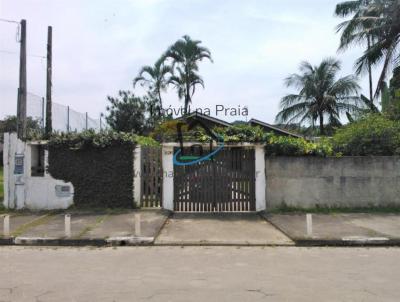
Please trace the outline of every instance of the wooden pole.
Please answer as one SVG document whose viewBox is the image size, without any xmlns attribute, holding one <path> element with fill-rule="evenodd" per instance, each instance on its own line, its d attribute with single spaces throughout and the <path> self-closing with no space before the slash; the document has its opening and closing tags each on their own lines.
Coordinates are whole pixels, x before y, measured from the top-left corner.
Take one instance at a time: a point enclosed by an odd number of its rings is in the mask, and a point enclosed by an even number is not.
<svg viewBox="0 0 400 302">
<path fill-rule="evenodd" d="M 52 27 L 48 25 L 47 42 L 47 62 L 46 85 L 46 125 L 45 132 L 46 136 L 49 136 L 52 132 Z"/>
<path fill-rule="evenodd" d="M 20 25 L 21 23 L 21 30 L 20 53 L 20 60 L 19 79 L 19 83 L 17 105 L 17 135 L 19 139 L 26 139 L 26 127 L 27 123 L 26 118 L 27 112 L 26 107 L 27 109 L 27 86 L 26 53 L 26 20 L 22 19 Z"/>
<path fill-rule="evenodd" d="M 45 128 L 45 99 L 46 98 L 42 97 L 42 113 L 41 126 L 43 132 Z"/>
</svg>

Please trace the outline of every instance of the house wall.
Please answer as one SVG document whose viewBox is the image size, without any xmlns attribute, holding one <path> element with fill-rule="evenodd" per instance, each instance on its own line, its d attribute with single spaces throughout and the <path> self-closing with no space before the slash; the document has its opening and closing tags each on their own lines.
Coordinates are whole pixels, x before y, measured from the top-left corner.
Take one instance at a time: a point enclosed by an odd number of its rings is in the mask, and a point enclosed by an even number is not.
<svg viewBox="0 0 400 302">
<path fill-rule="evenodd" d="M 283 204 L 290 206 L 304 208 L 319 206 L 334 207 L 358 207 L 400 205 L 400 157 L 391 156 L 387 157 L 343 157 L 339 158 L 299 157 L 267 157 L 265 161 L 266 175 L 266 205 L 267 209 L 277 208 Z"/>
<path fill-rule="evenodd" d="M 74 189 L 72 184 L 52 178 L 45 170 L 44 176 L 31 176 L 31 172 L 32 154 L 34 157 L 35 151 L 31 147 L 39 142 L 23 142 L 17 138 L 16 133 L 4 133 L 4 151 L 3 155 L 4 171 L 4 206 L 7 208 L 19 209 L 26 208 L 34 210 L 57 209 L 64 209 L 73 204 L 73 197 Z M 20 173 L 15 170 L 15 161 L 16 157 L 23 157 L 23 169 Z M 48 160 L 48 152 L 46 149 L 45 154 L 45 161 L 44 165 L 47 166 Z M 68 187 L 69 192 L 62 192 L 61 188 L 65 188 Z"/>
</svg>

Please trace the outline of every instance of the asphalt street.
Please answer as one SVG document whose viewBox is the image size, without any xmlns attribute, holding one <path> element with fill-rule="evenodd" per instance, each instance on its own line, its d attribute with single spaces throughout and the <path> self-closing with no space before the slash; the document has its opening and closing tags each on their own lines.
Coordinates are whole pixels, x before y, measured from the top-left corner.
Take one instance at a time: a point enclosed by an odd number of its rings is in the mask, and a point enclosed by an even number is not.
<svg viewBox="0 0 400 302">
<path fill-rule="evenodd" d="M 0 301 L 186 301 L 356 301 L 399 301 L 400 259 L 400 248 L 320 248 L 278 247 L 173 247 L 169 246 L 159 247 L 76 248 L 61 248 L 0 246 Z"/>
</svg>

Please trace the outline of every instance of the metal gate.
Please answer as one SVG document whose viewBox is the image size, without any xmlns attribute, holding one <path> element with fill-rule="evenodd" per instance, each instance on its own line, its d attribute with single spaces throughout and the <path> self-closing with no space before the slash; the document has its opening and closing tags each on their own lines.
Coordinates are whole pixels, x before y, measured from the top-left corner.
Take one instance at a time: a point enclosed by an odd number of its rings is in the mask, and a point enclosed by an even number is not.
<svg viewBox="0 0 400 302">
<path fill-rule="evenodd" d="M 240 212 L 255 211 L 255 154 L 254 149 L 248 149 L 241 147 L 226 147 L 217 154 L 211 159 L 193 165 L 183 166 L 174 166 L 174 210 L 186 212 Z"/>
</svg>

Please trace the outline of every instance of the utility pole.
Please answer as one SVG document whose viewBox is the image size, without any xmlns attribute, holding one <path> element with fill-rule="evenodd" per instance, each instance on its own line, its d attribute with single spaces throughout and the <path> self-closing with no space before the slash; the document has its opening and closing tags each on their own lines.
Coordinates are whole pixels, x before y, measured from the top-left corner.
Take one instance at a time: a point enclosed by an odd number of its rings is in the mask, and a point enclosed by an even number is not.
<svg viewBox="0 0 400 302">
<path fill-rule="evenodd" d="M 47 62 L 46 85 L 46 122 L 45 131 L 46 137 L 49 137 L 52 132 L 52 27 L 48 25 L 47 42 Z"/>
<path fill-rule="evenodd" d="M 26 20 L 22 19 L 20 24 L 21 26 L 20 56 L 19 80 L 19 84 L 17 102 L 17 135 L 19 139 L 26 139 L 27 115 L 27 76 L 26 71 L 27 73 L 26 66 Z"/>
</svg>

